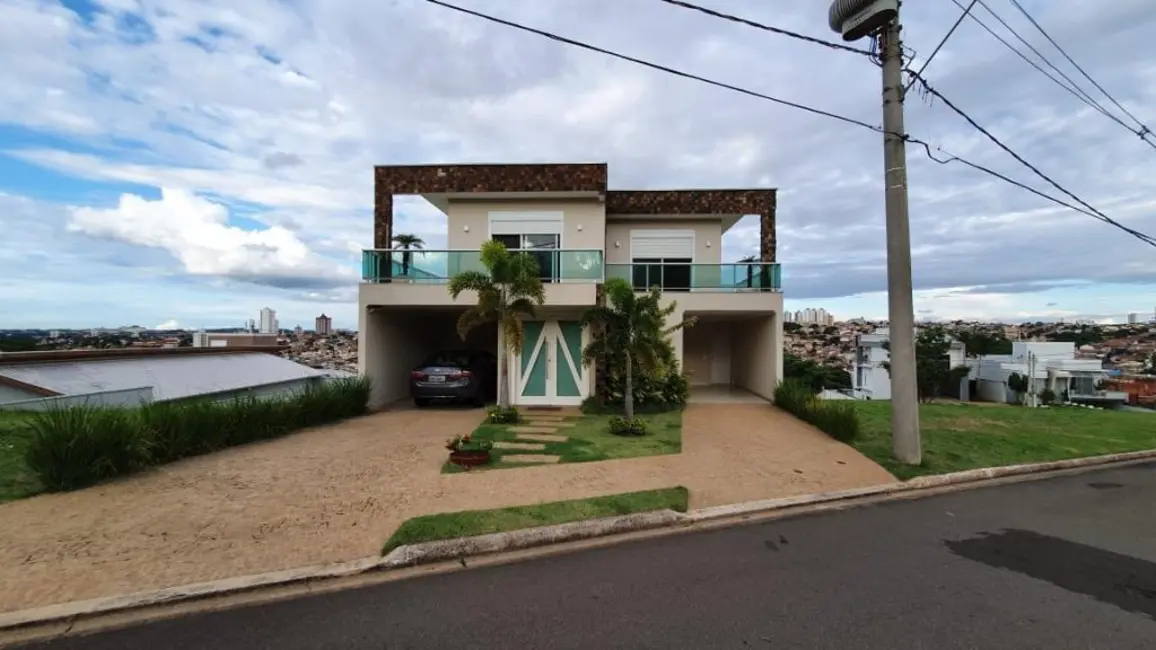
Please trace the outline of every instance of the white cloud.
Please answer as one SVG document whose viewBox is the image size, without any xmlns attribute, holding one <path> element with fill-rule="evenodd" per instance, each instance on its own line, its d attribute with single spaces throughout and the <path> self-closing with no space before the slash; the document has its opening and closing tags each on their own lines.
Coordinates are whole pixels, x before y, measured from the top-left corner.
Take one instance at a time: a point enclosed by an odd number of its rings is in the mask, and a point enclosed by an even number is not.
<svg viewBox="0 0 1156 650">
<path fill-rule="evenodd" d="M 96 257 L 102 273 L 165 276 L 170 302 L 180 302 L 183 282 L 225 278 L 217 291 L 237 298 L 253 288 L 229 279 L 290 285 L 311 276 L 340 288 L 293 287 L 300 301 L 352 299 L 357 249 L 372 244 L 372 164 L 609 160 L 614 187 L 778 186 L 778 231 L 788 297 L 828 301 L 885 288 L 881 144 L 877 134 L 516 32 L 413 0 L 369 4 L 350 0 L 251 1 L 100 0 L 108 13 L 86 20 L 52 0 L 7 0 L 0 15 L 0 123 L 28 129 L 0 149 L 0 190 L 26 191 L 6 184 L 2 166 L 29 164 L 91 181 L 169 188 L 158 202 L 91 190 L 70 214 L 39 201 L 0 217 L 25 226 L 2 230 L 14 243 L 0 253 L 0 278 L 53 274 Z M 1152 250 L 1092 219 L 1056 208 L 1029 194 L 958 165 L 938 165 L 909 150 L 915 284 L 925 295 L 952 291 L 932 306 L 943 313 L 1013 313 L 1023 295 L 1005 285 L 1076 279 L 1133 286 L 1156 282 Z M 863 59 L 653 2 L 557 0 L 550 3 L 461 0 L 464 5 L 734 84 L 878 124 L 878 69 Z M 1083 107 L 966 20 L 925 73 L 933 85 L 1073 191 L 1132 227 L 1156 233 L 1156 156 L 1133 135 Z M 1094 7 L 1079 0 L 1055 0 L 1032 10 L 1074 57 L 1138 116 L 1156 126 L 1156 67 L 1149 57 L 1118 54 L 1149 51 L 1156 10 L 1151 0 L 1119 0 Z M 907 100 L 907 131 L 992 168 L 1045 187 L 951 112 L 912 93 Z M 710 6 L 831 40 L 824 6 L 705 1 Z M 959 13 L 951 3 L 906 3 L 906 44 L 926 56 Z M 396 231 L 420 234 L 432 248 L 445 243 L 445 218 L 422 201 L 398 201 Z M 724 238 L 729 260 L 758 248 L 757 225 L 746 220 Z M 228 220 L 230 212 L 266 225 L 251 235 Z M 174 308 L 140 322 L 189 318 Z M 65 223 L 107 239 L 95 242 L 66 231 Z M 126 11 L 149 29 L 127 34 Z M 48 251 L 57 263 L 37 267 L 29 261 Z M 985 288 L 964 295 L 957 286 Z M 0 300 L 18 290 L 0 287 Z M 38 221 L 31 209 L 53 216 Z"/>
<path fill-rule="evenodd" d="M 161 197 L 154 201 L 130 194 L 122 195 L 116 207 L 106 209 L 74 208 L 67 227 L 70 231 L 165 250 L 178 260 L 186 273 L 196 276 L 216 276 L 246 279 L 264 278 L 273 284 L 279 280 L 292 286 L 317 286 L 355 279 L 349 270 L 315 254 L 291 231 L 278 225 L 261 230 L 247 230 L 229 225 L 227 208 L 183 190 L 163 189 Z"/>
<path fill-rule="evenodd" d="M 156 330 L 175 330 L 182 329 L 178 321 L 171 319 L 163 322 L 157 325 L 152 329 Z"/>
</svg>

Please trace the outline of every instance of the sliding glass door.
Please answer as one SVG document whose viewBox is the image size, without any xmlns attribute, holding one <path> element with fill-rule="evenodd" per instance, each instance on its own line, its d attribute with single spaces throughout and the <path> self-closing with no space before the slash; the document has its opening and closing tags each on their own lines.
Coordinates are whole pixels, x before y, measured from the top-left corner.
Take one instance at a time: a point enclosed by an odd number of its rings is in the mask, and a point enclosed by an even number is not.
<svg viewBox="0 0 1156 650">
<path fill-rule="evenodd" d="M 560 245 L 560 234 L 500 234 L 491 236 L 493 240 L 499 242 L 512 251 L 525 252 L 534 257 L 538 264 L 541 278 L 543 282 L 556 282 L 558 278 L 559 267 L 558 252 Z"/>
</svg>

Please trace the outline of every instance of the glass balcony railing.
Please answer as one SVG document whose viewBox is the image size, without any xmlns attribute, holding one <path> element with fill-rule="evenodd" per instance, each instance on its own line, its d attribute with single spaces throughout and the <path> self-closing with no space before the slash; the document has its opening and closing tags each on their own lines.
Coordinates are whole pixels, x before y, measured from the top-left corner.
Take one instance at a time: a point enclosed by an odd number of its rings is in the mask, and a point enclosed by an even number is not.
<svg viewBox="0 0 1156 650">
<path fill-rule="evenodd" d="M 388 250 L 364 250 L 362 261 L 362 280 L 368 282 L 445 283 L 456 274 L 467 270 L 485 271 L 478 250 Z M 603 253 L 599 250 L 537 250 L 520 251 L 536 258 L 543 282 L 585 282 L 594 283 L 603 281 Z"/>
<path fill-rule="evenodd" d="M 639 291 L 644 291 L 653 286 L 658 286 L 664 291 L 707 291 L 730 292 L 757 291 L 762 292 L 781 291 L 781 266 L 777 263 L 687 264 L 673 263 L 638 263 L 634 264 L 606 264 L 606 278 L 618 277 L 626 279 Z"/>
</svg>

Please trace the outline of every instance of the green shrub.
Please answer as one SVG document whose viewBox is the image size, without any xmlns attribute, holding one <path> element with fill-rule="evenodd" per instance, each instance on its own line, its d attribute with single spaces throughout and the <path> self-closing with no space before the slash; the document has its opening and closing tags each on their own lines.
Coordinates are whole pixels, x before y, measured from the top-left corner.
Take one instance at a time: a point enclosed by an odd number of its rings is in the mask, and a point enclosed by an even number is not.
<svg viewBox="0 0 1156 650">
<path fill-rule="evenodd" d="M 795 379 L 787 379 L 779 384 L 773 395 L 775 405 L 795 415 L 801 419 L 807 420 L 806 414 L 817 408 L 819 399 L 813 391 L 810 385 L 801 380 Z"/>
<path fill-rule="evenodd" d="M 854 405 L 846 401 L 828 401 L 818 400 L 818 408 L 813 411 L 810 423 L 837 440 L 847 443 L 854 441 L 861 434 L 861 427 L 859 417 Z"/>
<path fill-rule="evenodd" d="M 47 410 L 36 414 L 29 423 L 33 436 L 25 452 L 25 462 L 49 490 L 70 490 L 85 487 L 115 476 L 130 473 L 148 465 L 150 461 L 150 443 L 138 425 L 135 414 L 130 411 L 83 406 Z"/>
<path fill-rule="evenodd" d="M 153 464 L 161 464 L 242 444 L 278 437 L 299 429 L 328 423 L 363 414 L 368 411 L 369 383 L 364 377 L 323 382 L 294 394 L 266 399 L 243 397 L 227 401 L 214 401 L 209 399 L 155 403 L 132 409 L 70 407 L 36 414 L 29 423 L 35 433 L 26 453 L 26 463 L 50 490 L 69 490 L 87 486 L 108 478 L 132 472 Z"/>
<path fill-rule="evenodd" d="M 648 432 L 648 428 L 646 422 L 639 418 L 629 419 L 622 416 L 614 416 L 609 419 L 609 432 L 614 435 L 623 436 L 645 436 Z"/>
<path fill-rule="evenodd" d="M 690 390 L 688 378 L 678 370 L 677 363 L 673 363 L 652 373 L 638 371 L 633 377 L 633 398 L 636 412 L 645 413 L 662 412 L 684 408 L 688 402 Z M 590 402 L 589 407 L 584 403 L 584 411 L 591 412 L 597 411 L 613 413 L 621 413 L 624 405 L 625 385 L 624 377 L 612 373 L 607 378 L 604 401 L 599 408 L 596 400 Z"/>
<path fill-rule="evenodd" d="M 1057 399 L 1057 396 L 1054 390 L 1050 389 L 1045 389 L 1040 393 L 1039 397 L 1043 405 L 1051 405 L 1055 403 Z"/>
<path fill-rule="evenodd" d="M 861 426 L 858 414 L 853 404 L 843 401 L 833 401 L 823 400 L 813 393 L 810 385 L 797 379 L 790 379 L 780 383 L 774 394 L 775 405 L 816 427 L 841 442 L 851 442 L 861 433 Z"/>
<path fill-rule="evenodd" d="M 514 406 L 505 407 L 493 406 L 487 409 L 487 422 L 494 424 L 516 424 L 520 419 L 520 415 L 518 409 Z"/>
</svg>

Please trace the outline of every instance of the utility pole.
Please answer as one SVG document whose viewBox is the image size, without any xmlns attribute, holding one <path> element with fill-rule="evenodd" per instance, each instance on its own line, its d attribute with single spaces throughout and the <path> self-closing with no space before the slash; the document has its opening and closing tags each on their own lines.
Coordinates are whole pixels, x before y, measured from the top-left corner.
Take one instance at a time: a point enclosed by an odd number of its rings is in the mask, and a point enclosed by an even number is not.
<svg viewBox="0 0 1156 650">
<path fill-rule="evenodd" d="M 883 65 L 883 107 L 886 223 L 888 273 L 888 301 L 889 305 L 893 451 L 897 459 L 905 463 L 920 464 L 922 457 L 917 388 L 913 296 L 907 186 L 902 71 L 901 26 L 897 15 L 882 31 L 881 46 Z"/>
<path fill-rule="evenodd" d="M 903 68 L 899 0 L 833 0 L 829 15 L 831 28 L 842 33 L 845 40 L 856 40 L 865 36 L 878 35 L 882 61 L 882 81 L 889 320 L 890 334 L 890 368 L 893 454 L 901 463 L 918 464 L 922 461 L 916 370 L 915 337 L 905 145 Z"/>
</svg>

